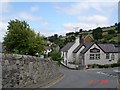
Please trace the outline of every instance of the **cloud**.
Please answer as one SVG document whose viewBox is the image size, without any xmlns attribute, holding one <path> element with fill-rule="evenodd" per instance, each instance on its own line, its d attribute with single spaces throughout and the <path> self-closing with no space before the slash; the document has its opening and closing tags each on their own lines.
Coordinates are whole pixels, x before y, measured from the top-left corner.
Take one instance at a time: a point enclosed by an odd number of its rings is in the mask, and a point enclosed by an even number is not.
<svg viewBox="0 0 120 90">
<path fill-rule="evenodd" d="M 81 29 L 90 30 L 88 29 L 93 29 L 99 26 L 101 27 L 108 26 L 109 25 L 109 21 L 107 17 L 100 15 L 96 15 L 92 16 L 84 16 L 78 17 L 78 20 L 77 21 L 72 23 L 72 22 L 67 23 L 63 24 L 64 29 L 68 31 L 75 31 L 75 27 L 79 27 L 78 30 Z"/>
<path fill-rule="evenodd" d="M 31 9 L 32 12 L 35 12 L 39 10 L 39 7 L 37 6 L 32 6 Z"/>
<path fill-rule="evenodd" d="M 79 16 L 78 18 L 79 22 L 93 23 L 98 24 L 103 24 L 104 22 L 104 24 L 108 23 L 109 20 L 107 19 L 109 18 L 102 15 L 94 15 L 92 16 Z"/>
<path fill-rule="evenodd" d="M 9 12 L 12 8 L 10 4 L 7 2 L 0 2 L 0 13 L 3 13 L 1 14 Z"/>
<path fill-rule="evenodd" d="M 38 21 L 42 19 L 40 16 L 37 16 L 32 14 L 28 12 L 21 12 L 18 14 L 18 18 L 24 19 L 25 20 Z"/>
<path fill-rule="evenodd" d="M 1 21 L 0 22 L 0 41 L 3 41 L 3 38 L 7 30 L 7 27 L 8 23 Z"/>
<path fill-rule="evenodd" d="M 72 3 L 67 3 L 67 5 L 57 4 L 55 7 L 57 12 L 62 13 L 64 13 L 70 15 L 78 15 L 84 13 L 82 12 L 86 12 L 87 13 L 90 9 L 95 10 L 98 12 L 102 13 L 106 13 L 106 10 L 105 12 L 104 8 L 108 8 L 108 10 L 114 6 L 115 4 L 115 2 L 116 4 L 118 0 L 113 1 L 111 0 L 107 1 L 109 0 L 105 1 L 101 0 L 102 1 L 98 0 L 84 0 L 84 1 Z"/>
</svg>

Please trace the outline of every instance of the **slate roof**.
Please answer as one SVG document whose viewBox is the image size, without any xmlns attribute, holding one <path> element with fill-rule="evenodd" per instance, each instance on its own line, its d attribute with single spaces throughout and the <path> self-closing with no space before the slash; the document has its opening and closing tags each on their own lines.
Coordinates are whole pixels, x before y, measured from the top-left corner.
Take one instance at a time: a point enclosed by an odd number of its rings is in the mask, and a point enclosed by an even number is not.
<svg viewBox="0 0 120 90">
<path fill-rule="evenodd" d="M 120 45 L 118 44 L 97 44 L 98 46 L 103 52 L 108 53 L 118 53 L 119 52 L 120 54 Z M 81 52 L 82 54 L 83 52 L 83 54 L 87 52 L 93 44 L 96 44 L 93 42 L 87 42 L 85 43 L 81 45 L 80 45 L 74 49 L 73 53 L 77 53 L 82 46 L 86 46 L 85 47 Z M 67 44 L 60 50 L 66 52 L 71 48 L 71 47 L 74 43 L 75 42 L 72 42 Z"/>
<path fill-rule="evenodd" d="M 108 44 L 97 44 L 100 49 L 101 49 L 106 53 L 115 53 L 120 52 L 120 45 Z M 85 53 L 89 50 L 89 48 L 95 43 L 93 42 L 89 43 L 87 42 L 83 44 L 78 46 L 73 52 L 73 53 L 77 53 L 82 46 L 84 45 L 86 47 L 80 52 L 84 54 Z"/>
<path fill-rule="evenodd" d="M 73 53 L 77 53 L 79 50 L 83 45 L 82 43 L 81 45 L 80 45 L 76 48 L 75 49 L 73 52 Z"/>
<path fill-rule="evenodd" d="M 68 43 L 60 50 L 66 52 L 71 48 L 74 43 L 75 42 L 71 42 L 69 43 Z"/>
<path fill-rule="evenodd" d="M 89 43 L 84 43 L 85 48 L 80 52 L 83 53 L 84 53 L 95 43 L 93 42 Z"/>
<path fill-rule="evenodd" d="M 114 52 L 119 52 L 119 48 L 117 46 L 116 48 L 114 44 L 98 44 L 103 51 L 107 53 L 107 52 L 116 53 Z"/>
</svg>

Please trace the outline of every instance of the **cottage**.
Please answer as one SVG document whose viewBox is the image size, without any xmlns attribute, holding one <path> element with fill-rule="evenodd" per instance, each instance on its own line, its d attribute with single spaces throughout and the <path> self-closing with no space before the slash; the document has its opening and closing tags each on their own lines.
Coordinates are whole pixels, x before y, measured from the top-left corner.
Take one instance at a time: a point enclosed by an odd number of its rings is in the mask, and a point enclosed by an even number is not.
<svg viewBox="0 0 120 90">
<path fill-rule="evenodd" d="M 84 40 L 81 36 L 77 38 L 76 37 L 76 42 L 69 43 L 62 48 L 61 51 L 63 59 L 61 62 L 62 63 L 67 66 L 70 62 L 71 64 L 71 62 L 80 66 L 83 66 L 84 67 L 90 64 L 98 64 L 102 65 L 107 64 L 117 63 L 117 62 L 120 57 L 119 58 L 120 51 L 118 46 L 120 45 L 108 44 L 98 44 L 93 42 L 89 42 L 94 40 L 91 39 L 93 38 L 90 38 L 90 36 L 85 37 Z M 88 39 L 89 37 L 89 40 Z"/>
</svg>

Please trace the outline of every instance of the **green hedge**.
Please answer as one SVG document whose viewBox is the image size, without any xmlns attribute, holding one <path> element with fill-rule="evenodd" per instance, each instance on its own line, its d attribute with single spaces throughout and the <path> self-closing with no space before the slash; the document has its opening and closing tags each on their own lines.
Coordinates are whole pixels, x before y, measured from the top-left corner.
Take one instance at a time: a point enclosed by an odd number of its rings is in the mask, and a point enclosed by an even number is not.
<svg viewBox="0 0 120 90">
<path fill-rule="evenodd" d="M 95 67 L 102 68 L 106 68 L 113 67 L 111 68 L 120 66 L 120 61 L 119 63 L 107 64 L 103 65 L 97 64 L 88 65 L 88 68 L 97 68 Z"/>
</svg>

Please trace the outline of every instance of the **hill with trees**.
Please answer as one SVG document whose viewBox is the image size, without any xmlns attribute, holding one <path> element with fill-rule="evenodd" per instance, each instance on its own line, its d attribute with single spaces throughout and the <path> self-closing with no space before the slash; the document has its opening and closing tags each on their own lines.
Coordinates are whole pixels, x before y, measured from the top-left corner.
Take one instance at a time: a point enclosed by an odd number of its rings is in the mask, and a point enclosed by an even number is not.
<svg viewBox="0 0 120 90">
<path fill-rule="evenodd" d="M 120 43 L 119 39 L 118 38 L 120 35 L 120 23 L 115 23 L 114 25 L 107 27 L 98 27 L 92 30 L 87 30 L 89 31 L 81 29 L 79 31 L 66 33 L 66 35 L 64 36 L 60 35 L 60 36 L 56 34 L 55 34 L 52 36 L 47 37 L 48 40 L 56 44 L 57 45 L 59 45 L 61 49 L 66 43 L 70 42 L 74 42 L 76 37 L 81 34 L 84 36 L 89 34 L 93 36 L 94 40 L 94 42 L 101 43 L 111 43 L 116 44 Z"/>
</svg>

